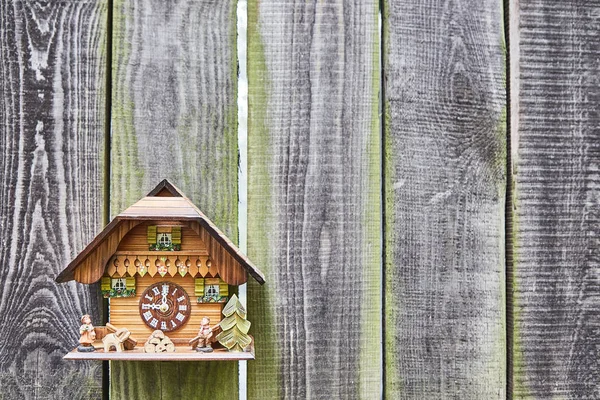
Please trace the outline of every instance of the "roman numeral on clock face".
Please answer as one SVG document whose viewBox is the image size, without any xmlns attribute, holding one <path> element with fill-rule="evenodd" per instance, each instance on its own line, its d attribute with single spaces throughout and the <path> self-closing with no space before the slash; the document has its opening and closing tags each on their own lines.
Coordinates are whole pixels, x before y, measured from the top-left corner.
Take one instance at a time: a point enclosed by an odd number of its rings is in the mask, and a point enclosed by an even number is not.
<svg viewBox="0 0 600 400">
<path fill-rule="evenodd" d="M 153 287 L 152 290 L 155 295 L 159 295 L 160 293 L 159 289 L 157 287 Z"/>
<path fill-rule="evenodd" d="M 180 321 L 180 322 L 184 320 L 185 318 L 184 314 L 178 313 L 177 312 L 176 319 Z"/>
<path fill-rule="evenodd" d="M 181 297 L 177 298 L 177 301 L 180 302 L 184 301 L 185 300 L 185 296 L 179 296 Z"/>
<path fill-rule="evenodd" d="M 151 326 L 155 328 L 156 328 L 158 324 L 158 320 L 155 318 L 154 317 L 150 323 Z"/>
<path fill-rule="evenodd" d="M 166 330 L 167 328 L 166 322 L 165 321 L 161 321 L 161 328 L 162 330 Z"/>
<path fill-rule="evenodd" d="M 182 311 L 186 311 L 187 309 L 187 305 L 179 305 L 179 310 Z"/>
<path fill-rule="evenodd" d="M 170 321 L 172 325 L 172 329 L 173 328 L 177 327 L 177 324 L 172 320 Z"/>
<path fill-rule="evenodd" d="M 148 311 L 144 313 L 143 316 L 144 317 L 146 321 L 150 320 L 151 317 L 152 319 L 152 313 L 149 311 Z"/>
<path fill-rule="evenodd" d="M 144 297 L 150 301 L 154 300 L 153 299 L 153 297 L 148 294 L 147 293 Z"/>
</svg>

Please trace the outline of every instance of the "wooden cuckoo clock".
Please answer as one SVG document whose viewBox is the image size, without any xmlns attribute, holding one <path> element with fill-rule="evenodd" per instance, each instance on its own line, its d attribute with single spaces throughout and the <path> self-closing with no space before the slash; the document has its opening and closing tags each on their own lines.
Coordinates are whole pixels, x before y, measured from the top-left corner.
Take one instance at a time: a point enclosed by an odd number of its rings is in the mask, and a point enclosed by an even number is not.
<svg viewBox="0 0 600 400">
<path fill-rule="evenodd" d="M 110 302 L 108 323 L 104 326 L 93 325 L 88 315 L 83 317 L 78 348 L 66 355 L 67 359 L 145 360 L 237 360 L 254 358 L 253 338 L 248 333 L 250 325 L 244 308 L 235 294 L 237 286 L 246 282 L 249 275 L 260 283 L 265 283 L 263 274 L 196 206 L 171 183 L 164 179 L 152 192 L 113 219 L 106 227 L 57 277 L 58 282 L 75 281 L 86 284 L 101 282 L 102 295 Z"/>
</svg>

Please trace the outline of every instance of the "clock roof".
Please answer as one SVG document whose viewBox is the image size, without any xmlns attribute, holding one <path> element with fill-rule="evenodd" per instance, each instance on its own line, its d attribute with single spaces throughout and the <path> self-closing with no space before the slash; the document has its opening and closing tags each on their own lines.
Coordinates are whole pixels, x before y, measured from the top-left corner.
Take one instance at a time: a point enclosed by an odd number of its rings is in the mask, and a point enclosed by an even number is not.
<svg viewBox="0 0 600 400">
<path fill-rule="evenodd" d="M 107 262 L 117 249 L 120 241 L 132 228 L 145 221 L 177 221 L 194 223 L 216 264 L 224 266 L 219 271 L 221 278 L 231 284 L 238 284 L 240 272 L 242 268 L 262 285 L 265 281 L 263 273 L 247 258 L 227 236 L 223 233 L 174 185 L 166 179 L 161 182 L 146 196 L 115 217 L 61 273 L 56 278 L 57 283 L 73 280 L 83 283 L 92 283 L 97 281 L 102 277 Z"/>
</svg>

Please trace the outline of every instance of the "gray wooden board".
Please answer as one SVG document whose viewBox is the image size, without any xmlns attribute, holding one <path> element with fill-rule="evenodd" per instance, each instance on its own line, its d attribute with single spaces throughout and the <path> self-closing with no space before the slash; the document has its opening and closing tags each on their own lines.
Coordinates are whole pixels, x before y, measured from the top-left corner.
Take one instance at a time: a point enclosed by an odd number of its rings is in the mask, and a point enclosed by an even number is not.
<svg viewBox="0 0 600 400">
<path fill-rule="evenodd" d="M 386 376 L 384 394 L 389 399 L 455 398 L 460 399 L 503 399 L 505 395 L 506 370 L 504 283 L 504 215 L 506 172 L 506 146 L 502 3 L 494 0 L 414 1 L 386 1 L 384 7 L 385 125 L 385 228 L 386 232 L 385 359 Z"/>
<path fill-rule="evenodd" d="M 97 398 L 101 397 L 100 362 L 71 363 L 61 358 L 77 344 L 81 314 L 90 312 L 94 322 L 100 322 L 98 288 L 74 284 L 56 284 L 53 279 L 101 228 L 102 192 L 102 149 L 104 134 L 104 87 L 106 27 L 106 1 L 50 2 L 1 0 L 0 6 L 0 187 L 0 399 Z"/>
<path fill-rule="evenodd" d="M 179 1 L 117 0 L 114 6 L 113 28 L 111 178 L 111 212 L 114 216 L 145 195 L 164 178 L 168 178 L 186 194 L 231 239 L 237 239 L 237 127 L 236 0 L 183 0 Z M 163 397 L 167 398 L 230 399 L 238 396 L 237 362 L 158 363 L 154 362 L 111 362 L 111 399 L 118 399 Z"/>
<path fill-rule="evenodd" d="M 204 211 L 210 211 L 210 216 L 224 232 L 235 237 L 237 208 L 237 115 L 236 0 L 183 0 L 177 1 L 115 0 L 113 27 L 112 159 L 111 184 L 113 189 L 111 197 L 111 211 L 114 216 L 146 194 L 163 178 L 168 178 L 177 185 Z"/>
<path fill-rule="evenodd" d="M 248 363 L 248 399 L 281 398 L 377 398 L 381 391 L 381 246 L 380 187 L 381 161 L 378 106 L 379 76 L 378 2 L 361 0 L 321 2 L 265 0 L 248 2 L 248 63 L 249 97 L 248 154 L 248 255 L 266 274 L 266 284 L 261 287 L 250 281 L 248 292 L 248 314 L 256 344 L 256 360 Z"/>
<path fill-rule="evenodd" d="M 563 398 L 600 399 L 599 361 L 600 351 L 600 239 L 600 129 L 599 105 L 600 101 L 600 2 L 551 2 L 526 0 L 512 3 L 511 34 L 511 88 L 513 92 L 512 151 L 514 191 L 514 348 L 512 356 L 514 364 L 513 390 L 515 399 L 534 398 Z"/>
</svg>

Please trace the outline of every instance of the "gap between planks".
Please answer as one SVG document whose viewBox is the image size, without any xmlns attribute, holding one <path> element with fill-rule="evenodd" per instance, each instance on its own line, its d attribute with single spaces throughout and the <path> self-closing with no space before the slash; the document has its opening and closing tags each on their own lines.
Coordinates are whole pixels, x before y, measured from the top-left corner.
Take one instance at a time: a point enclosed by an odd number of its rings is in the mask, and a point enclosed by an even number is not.
<svg viewBox="0 0 600 400">
<path fill-rule="evenodd" d="M 238 115 L 238 152 L 239 156 L 238 175 L 238 240 L 239 248 L 242 253 L 247 254 L 247 150 L 247 140 L 248 92 L 246 51 L 247 47 L 247 0 L 238 0 L 237 7 L 237 51 L 238 73 L 237 95 Z M 241 360 L 238 364 L 238 396 L 239 400 L 247 400 L 247 361 Z M 246 284 L 243 284 L 238 287 L 238 292 L 239 298 L 242 304 L 247 308 L 246 288 Z"/>
<path fill-rule="evenodd" d="M 113 9 L 114 5 L 113 0 L 107 0 L 106 50 L 105 77 L 105 116 L 104 137 L 103 172 L 104 176 L 103 183 L 103 212 L 102 219 L 104 227 L 109 224 L 111 217 L 110 203 L 111 171 L 111 149 L 112 93 L 112 57 L 113 13 Z M 109 400 L 110 396 L 110 365 L 108 361 L 102 361 L 102 400 Z M 108 322 L 109 308 L 108 299 L 100 299 L 102 310 L 102 322 L 104 325 Z"/>
</svg>

